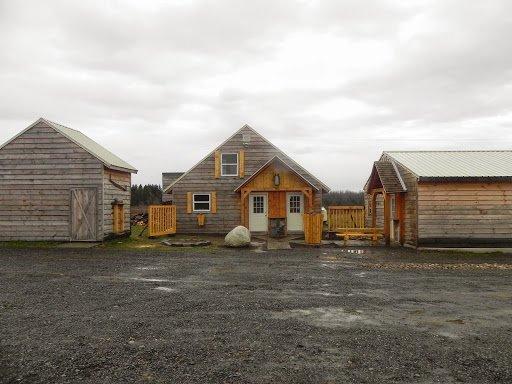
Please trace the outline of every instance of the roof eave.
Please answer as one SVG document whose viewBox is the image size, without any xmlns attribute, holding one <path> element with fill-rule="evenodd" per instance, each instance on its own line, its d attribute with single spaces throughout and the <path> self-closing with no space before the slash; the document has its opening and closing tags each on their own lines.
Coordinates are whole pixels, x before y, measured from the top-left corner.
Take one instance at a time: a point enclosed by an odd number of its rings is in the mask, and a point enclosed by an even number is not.
<svg viewBox="0 0 512 384">
<path fill-rule="evenodd" d="M 418 176 L 418 181 L 421 182 L 483 182 L 481 181 L 490 182 L 512 182 L 512 176 Z"/>
</svg>

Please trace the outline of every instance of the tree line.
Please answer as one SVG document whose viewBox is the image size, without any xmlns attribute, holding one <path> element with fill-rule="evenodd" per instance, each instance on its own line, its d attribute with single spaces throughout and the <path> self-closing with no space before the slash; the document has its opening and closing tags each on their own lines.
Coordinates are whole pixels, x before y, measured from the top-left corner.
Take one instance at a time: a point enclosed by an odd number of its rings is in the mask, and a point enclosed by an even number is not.
<svg viewBox="0 0 512 384">
<path fill-rule="evenodd" d="M 154 184 L 144 185 L 139 184 L 131 186 L 131 204 L 134 206 L 156 204 L 160 204 L 162 199 L 162 186 Z M 364 205 L 364 194 L 362 191 L 358 192 L 346 190 L 342 191 L 332 191 L 323 195 L 323 206 L 325 207 L 339 205 Z"/>
<path fill-rule="evenodd" d="M 357 192 L 355 191 L 343 190 L 345 191 L 331 191 L 328 193 L 323 195 L 323 206 L 327 208 L 328 206 L 347 205 L 364 205 L 364 192 L 362 191 Z"/>
<path fill-rule="evenodd" d="M 160 204 L 162 200 L 162 186 L 154 184 L 143 185 L 139 184 L 140 185 L 131 185 L 131 206 L 137 206 L 155 204 Z"/>
</svg>

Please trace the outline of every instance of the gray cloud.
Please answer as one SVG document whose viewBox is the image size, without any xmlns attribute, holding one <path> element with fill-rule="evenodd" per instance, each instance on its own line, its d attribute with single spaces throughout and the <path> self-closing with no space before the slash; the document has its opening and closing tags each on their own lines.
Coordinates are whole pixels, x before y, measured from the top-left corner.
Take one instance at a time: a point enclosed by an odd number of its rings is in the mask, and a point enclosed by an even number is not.
<svg viewBox="0 0 512 384">
<path fill-rule="evenodd" d="M 0 142 L 41 116 L 75 127 L 106 145 L 140 169 L 135 182 L 159 182 L 161 171 L 185 170 L 242 125 L 247 122 L 335 188 L 362 188 L 372 161 L 385 149 L 490 148 L 510 146 L 512 139 L 512 51 L 508 39 L 512 34 L 511 4 L 507 1 L 469 2 L 463 0 L 427 1 L 288 0 L 243 2 L 231 0 L 206 0 L 146 2 L 132 1 L 0 1 Z"/>
</svg>

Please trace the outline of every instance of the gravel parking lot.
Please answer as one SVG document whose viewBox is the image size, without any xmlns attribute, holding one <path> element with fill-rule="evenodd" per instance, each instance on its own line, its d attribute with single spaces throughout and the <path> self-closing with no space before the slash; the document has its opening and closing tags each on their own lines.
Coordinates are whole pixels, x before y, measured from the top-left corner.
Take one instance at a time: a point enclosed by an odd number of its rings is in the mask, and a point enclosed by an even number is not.
<svg viewBox="0 0 512 384">
<path fill-rule="evenodd" d="M 412 250 L 368 249 L 295 249 L 277 252 L 238 251 L 213 248 L 207 249 L 177 249 L 169 252 L 149 251 L 47 249 L 43 250 L 0 250 L 0 383 L 208 383 L 333 383 L 337 382 L 378 383 L 388 382 L 447 383 L 464 382 L 479 383 L 512 382 L 512 255 L 418 254 Z"/>
</svg>

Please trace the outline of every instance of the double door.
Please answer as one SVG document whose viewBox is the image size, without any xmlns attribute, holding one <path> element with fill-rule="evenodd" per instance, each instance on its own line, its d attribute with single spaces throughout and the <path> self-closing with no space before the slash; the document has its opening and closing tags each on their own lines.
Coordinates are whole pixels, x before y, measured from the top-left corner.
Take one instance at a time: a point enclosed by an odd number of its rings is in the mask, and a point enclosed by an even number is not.
<svg viewBox="0 0 512 384">
<path fill-rule="evenodd" d="M 249 196 L 249 230 L 252 232 L 268 232 L 269 224 L 269 219 L 286 218 L 286 226 L 288 231 L 303 231 L 304 195 L 298 192 L 286 192 L 278 191 L 274 192 L 251 193 Z"/>
</svg>

